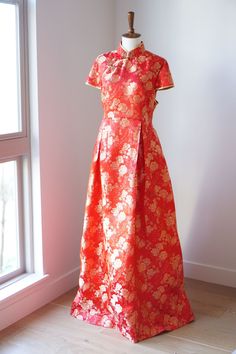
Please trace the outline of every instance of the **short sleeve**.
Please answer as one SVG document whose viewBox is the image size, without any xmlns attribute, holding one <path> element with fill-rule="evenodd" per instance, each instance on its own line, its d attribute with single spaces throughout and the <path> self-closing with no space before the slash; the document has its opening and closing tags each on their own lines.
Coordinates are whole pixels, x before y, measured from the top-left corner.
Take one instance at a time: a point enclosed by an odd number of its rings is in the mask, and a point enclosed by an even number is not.
<svg viewBox="0 0 236 354">
<path fill-rule="evenodd" d="M 162 90 L 174 87 L 174 83 L 173 80 L 168 63 L 164 58 L 163 63 L 159 71 L 156 83 L 156 86 L 157 90 Z"/>
<path fill-rule="evenodd" d="M 85 84 L 93 86 L 99 89 L 101 88 L 101 82 L 99 68 L 99 63 L 98 58 L 96 58 L 93 63 L 89 73 L 86 79 Z"/>
</svg>

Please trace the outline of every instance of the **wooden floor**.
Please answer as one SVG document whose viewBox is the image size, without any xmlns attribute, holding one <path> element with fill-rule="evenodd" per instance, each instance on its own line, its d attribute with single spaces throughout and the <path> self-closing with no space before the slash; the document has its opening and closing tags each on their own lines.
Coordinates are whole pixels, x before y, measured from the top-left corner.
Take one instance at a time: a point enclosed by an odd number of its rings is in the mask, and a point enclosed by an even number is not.
<svg viewBox="0 0 236 354">
<path fill-rule="evenodd" d="M 72 353 L 91 354 L 102 354 L 106 353 L 113 354 L 119 353 L 152 354 L 168 353 L 187 354 L 207 354 L 232 353 L 236 348 L 236 289 L 211 284 L 190 279 L 186 279 L 186 289 L 192 304 L 196 317 L 195 321 L 177 330 L 156 336 L 138 343 L 133 344 L 115 329 L 88 324 L 69 315 L 71 302 L 75 295 L 77 289 L 75 288 L 52 302 L 5 329 L 0 333 L 0 354 L 67 354 Z"/>
</svg>

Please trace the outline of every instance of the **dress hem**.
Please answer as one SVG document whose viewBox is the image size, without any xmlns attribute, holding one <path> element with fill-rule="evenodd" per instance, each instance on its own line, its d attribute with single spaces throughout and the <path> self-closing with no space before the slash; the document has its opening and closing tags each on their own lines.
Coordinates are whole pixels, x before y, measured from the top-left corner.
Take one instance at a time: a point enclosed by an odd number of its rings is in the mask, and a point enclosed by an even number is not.
<svg viewBox="0 0 236 354">
<path fill-rule="evenodd" d="M 96 315 L 92 317 L 96 317 L 96 320 L 92 320 L 88 318 L 84 318 L 82 314 L 79 313 L 75 314 L 75 309 L 71 311 L 70 315 L 75 318 L 96 326 L 99 326 L 105 328 L 113 328 L 120 332 L 124 337 L 128 339 L 133 343 L 137 343 L 146 339 L 148 339 L 158 335 L 164 332 L 169 332 L 175 330 L 184 326 L 194 321 L 195 319 L 194 313 L 188 320 L 182 321 L 175 325 L 158 326 L 157 329 L 152 331 L 152 334 L 140 336 L 141 337 L 132 337 L 127 332 L 127 335 L 120 330 L 118 324 L 114 321 L 110 321 L 109 325 L 102 324 L 101 321 L 102 316 Z"/>
</svg>

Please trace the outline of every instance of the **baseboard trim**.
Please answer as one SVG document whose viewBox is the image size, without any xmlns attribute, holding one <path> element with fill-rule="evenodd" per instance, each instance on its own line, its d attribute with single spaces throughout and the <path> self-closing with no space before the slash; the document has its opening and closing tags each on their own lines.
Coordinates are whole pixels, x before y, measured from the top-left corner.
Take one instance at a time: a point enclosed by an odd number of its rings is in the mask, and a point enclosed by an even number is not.
<svg viewBox="0 0 236 354">
<path fill-rule="evenodd" d="M 228 268 L 220 267 L 207 264 L 204 264 L 190 261 L 184 260 L 184 273 L 185 277 L 186 277 L 207 282 L 212 283 L 223 285 L 225 286 L 236 287 L 236 270 Z"/>
<path fill-rule="evenodd" d="M 1 310 L 0 331 L 28 315 L 41 307 L 52 301 L 69 290 L 78 285 L 79 273 L 79 267 L 77 267 L 54 279 L 50 274 L 46 282 L 42 283 L 40 287 L 36 283 L 36 285 L 24 290 L 24 295 L 21 293 L 18 299 L 17 296 L 14 301 L 11 300 L 10 306 L 7 306 Z"/>
</svg>

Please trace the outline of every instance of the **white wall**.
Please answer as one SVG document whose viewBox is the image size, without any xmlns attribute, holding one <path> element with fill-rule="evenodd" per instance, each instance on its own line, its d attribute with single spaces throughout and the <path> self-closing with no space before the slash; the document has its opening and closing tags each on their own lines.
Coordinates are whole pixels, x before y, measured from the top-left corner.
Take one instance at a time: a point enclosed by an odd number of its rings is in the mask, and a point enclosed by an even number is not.
<svg viewBox="0 0 236 354">
<path fill-rule="evenodd" d="M 42 209 L 43 229 L 46 265 L 46 272 L 58 276 L 79 266 L 79 256 L 80 240 L 82 229 L 82 216 L 84 209 L 89 167 L 98 127 L 102 114 L 99 96 L 100 92 L 87 86 L 84 82 L 92 64 L 93 59 L 102 51 L 112 47 L 113 41 L 113 4 L 108 0 L 96 2 L 92 1 L 59 0 L 42 0 L 37 3 L 38 78 L 39 88 L 39 113 L 42 199 Z"/>
<path fill-rule="evenodd" d="M 122 33 L 127 31 L 127 11 L 135 11 L 135 29 L 142 34 L 146 48 L 168 59 L 176 87 L 159 93 L 159 102 L 154 115 L 154 124 L 163 146 L 172 179 L 175 195 L 179 232 L 185 260 L 185 274 L 198 279 L 236 286 L 236 219 L 235 215 L 236 205 L 236 191 L 235 187 L 236 173 L 235 153 L 236 149 L 236 102 L 235 98 L 236 86 L 236 49 L 235 44 L 236 30 L 235 21 L 236 3 L 232 0 L 197 0 L 179 0 L 174 2 L 170 0 L 118 0 L 116 4 L 116 42 L 118 42 Z"/>
</svg>

